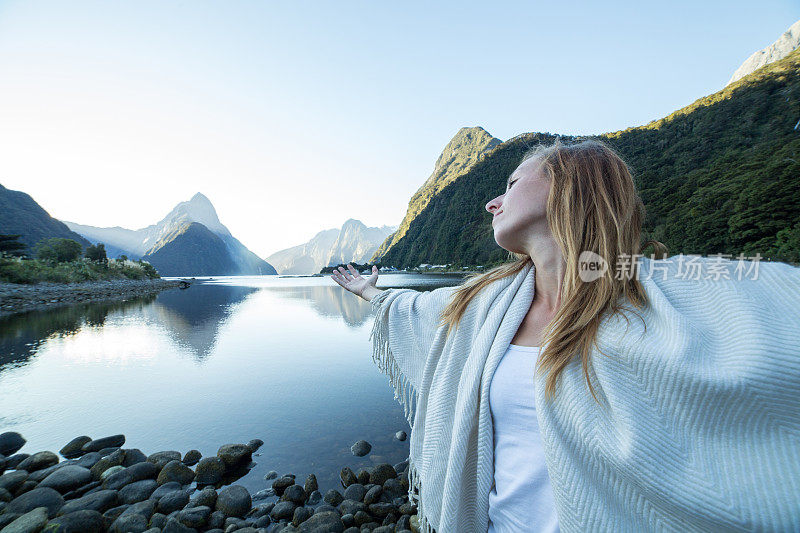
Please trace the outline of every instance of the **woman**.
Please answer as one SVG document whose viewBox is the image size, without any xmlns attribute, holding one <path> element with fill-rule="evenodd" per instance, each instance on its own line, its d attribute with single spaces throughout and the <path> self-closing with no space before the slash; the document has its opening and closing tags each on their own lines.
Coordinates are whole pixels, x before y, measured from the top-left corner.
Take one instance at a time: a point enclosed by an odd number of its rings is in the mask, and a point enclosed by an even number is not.
<svg viewBox="0 0 800 533">
<path fill-rule="evenodd" d="M 488 203 L 496 241 L 517 259 L 471 279 L 459 287 L 420 292 L 404 289 L 377 290 L 377 269 L 366 280 L 354 270 L 333 273 L 336 283 L 372 302 L 377 314 L 373 334 L 376 363 L 390 378 L 412 428 L 409 462 L 411 489 L 423 531 L 487 531 L 491 526 L 513 531 L 512 516 L 526 515 L 518 502 L 526 498 L 548 517 L 546 491 L 534 481 L 538 464 L 534 453 L 527 468 L 501 443 L 513 441 L 513 424 L 501 417 L 497 442 L 490 399 L 500 398 L 492 380 L 511 345 L 542 348 L 529 383 L 535 394 L 535 411 L 561 529 L 565 531 L 617 531 L 800 530 L 800 352 L 800 270 L 785 264 L 715 258 L 666 258 L 663 244 L 653 243 L 660 259 L 639 257 L 643 208 L 626 163 L 603 142 L 587 141 L 567 146 L 560 143 L 535 149 L 511 175 L 505 192 Z M 552 527 L 541 515 L 525 531 Z M 527 437 L 537 430 L 531 418 Z M 706 276 L 686 276 L 699 268 Z"/>
</svg>

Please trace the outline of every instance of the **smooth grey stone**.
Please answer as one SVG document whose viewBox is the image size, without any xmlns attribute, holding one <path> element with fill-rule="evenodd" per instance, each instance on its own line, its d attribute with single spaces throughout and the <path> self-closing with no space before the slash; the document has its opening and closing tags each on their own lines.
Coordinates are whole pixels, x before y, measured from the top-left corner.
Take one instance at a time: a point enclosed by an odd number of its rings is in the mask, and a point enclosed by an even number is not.
<svg viewBox="0 0 800 533">
<path fill-rule="evenodd" d="M 250 510 L 246 516 L 246 518 L 251 519 L 256 519 L 269 514 L 274 507 L 276 502 L 272 502 L 265 504 L 261 505 Z"/>
<path fill-rule="evenodd" d="M 6 469 L 18 469 L 18 465 L 23 461 L 31 455 L 24 453 L 17 453 L 6 458 Z"/>
<path fill-rule="evenodd" d="M 329 489 L 324 496 L 324 501 L 329 504 L 335 507 L 339 505 L 344 499 L 341 493 L 334 489 Z"/>
<path fill-rule="evenodd" d="M 22 448 L 26 441 L 18 432 L 5 432 L 0 435 L 0 454 L 6 456 L 10 456 L 16 453 L 20 449 Z"/>
<path fill-rule="evenodd" d="M 291 501 L 282 501 L 276 503 L 269 515 L 273 520 L 290 519 L 293 517 L 295 507 L 297 506 Z"/>
<path fill-rule="evenodd" d="M 382 491 L 382 486 L 374 485 L 367 491 L 362 500 L 364 503 L 368 505 L 379 501 L 380 496 Z"/>
<path fill-rule="evenodd" d="M 111 476 L 119 472 L 127 471 L 125 467 L 121 465 L 117 465 L 109 468 L 104 471 L 100 476 L 100 481 L 104 482 Z"/>
<path fill-rule="evenodd" d="M 76 465 L 91 469 L 102 457 L 99 453 L 93 452 L 88 454 L 84 455 L 77 459 Z"/>
<path fill-rule="evenodd" d="M 265 528 L 271 523 L 271 519 L 267 514 L 256 519 L 255 524 L 254 522 L 254 527 L 259 528 Z"/>
<path fill-rule="evenodd" d="M 358 457 L 362 457 L 366 455 L 370 452 L 372 447 L 370 443 L 362 439 L 358 441 L 351 446 L 351 451 L 353 455 Z"/>
<path fill-rule="evenodd" d="M 59 514 L 66 514 L 81 510 L 92 510 L 102 513 L 118 505 L 119 503 L 119 496 L 117 491 L 109 490 L 100 490 L 100 491 L 89 494 L 73 500 L 67 501 L 59 511 Z"/>
<path fill-rule="evenodd" d="M 150 500 L 146 500 L 141 502 L 136 503 L 129 506 L 124 510 L 120 516 L 136 515 L 140 515 L 145 517 L 149 520 L 155 512 L 155 503 Z"/>
<path fill-rule="evenodd" d="M 84 445 L 92 440 L 90 436 L 80 436 L 75 438 L 65 445 L 59 452 L 64 457 L 69 459 L 70 458 L 78 457 L 86 453 L 81 449 Z"/>
<path fill-rule="evenodd" d="M 158 474 L 158 469 L 155 464 L 145 461 L 143 462 L 139 462 L 127 467 L 127 471 L 131 474 L 133 481 L 139 481 L 147 479 L 155 479 Z"/>
<path fill-rule="evenodd" d="M 314 514 L 312 509 L 307 508 L 302 506 L 297 506 L 294 511 L 292 520 L 292 524 L 296 527 L 298 526 Z"/>
<path fill-rule="evenodd" d="M 368 508 L 365 503 L 353 500 L 346 499 L 341 502 L 338 506 L 338 511 L 342 514 L 351 514 L 355 515 L 357 511 L 362 511 L 367 512 Z"/>
<path fill-rule="evenodd" d="M 367 491 L 363 485 L 359 483 L 355 483 L 347 487 L 344 492 L 344 498 L 353 500 L 358 501 L 362 501 Z"/>
<path fill-rule="evenodd" d="M 211 529 L 220 529 L 223 527 L 225 520 L 225 515 L 220 511 L 213 511 L 209 517 L 207 526 Z"/>
<path fill-rule="evenodd" d="M 187 452 L 184 456 L 182 460 L 183 463 L 188 466 L 194 466 L 202 458 L 202 454 L 197 450 L 194 449 Z"/>
<path fill-rule="evenodd" d="M 307 502 L 310 505 L 315 505 L 321 501 L 323 497 L 320 491 L 318 490 L 314 490 L 309 496 Z"/>
<path fill-rule="evenodd" d="M 119 434 L 92 440 L 84 444 L 81 448 L 83 452 L 87 453 L 96 451 L 100 451 L 106 448 L 119 448 L 125 444 L 125 435 Z"/>
<path fill-rule="evenodd" d="M 175 482 L 170 482 L 160 486 L 151 494 L 150 499 L 157 500 L 166 495 L 179 490 L 183 487 L 179 483 Z"/>
<path fill-rule="evenodd" d="M 382 525 L 372 530 L 372 533 L 394 533 L 394 527 L 392 526 L 386 525 Z"/>
<path fill-rule="evenodd" d="M 123 466 L 119 465 L 108 470 L 101 475 L 103 489 L 118 490 L 134 481 L 130 472 Z"/>
<path fill-rule="evenodd" d="M 109 448 L 104 448 L 98 451 L 102 457 L 104 457 L 113 453 L 117 451 L 122 451 L 124 455 L 124 451 L 120 449 L 122 448 L 116 447 L 107 447 Z"/>
<path fill-rule="evenodd" d="M 0 454 L 0 476 L 5 471 L 7 464 L 7 460 L 5 456 L 6 455 Z"/>
<path fill-rule="evenodd" d="M 313 473 L 308 475 L 303 486 L 306 496 L 310 495 L 311 493 L 319 488 L 318 483 L 316 476 Z"/>
<path fill-rule="evenodd" d="M 303 505 L 306 500 L 306 494 L 304 488 L 299 485 L 295 484 L 286 488 L 280 499 L 284 501 L 291 501 L 297 505 Z"/>
<path fill-rule="evenodd" d="M 411 530 L 410 520 L 410 516 L 406 514 L 402 514 L 399 518 L 396 523 L 396 529 L 401 530 Z"/>
<path fill-rule="evenodd" d="M 265 480 L 269 480 L 276 479 L 278 476 L 277 472 L 273 470 L 271 470 L 266 474 L 264 478 Z"/>
<path fill-rule="evenodd" d="M 264 441 L 260 439 L 252 439 L 247 443 L 247 447 L 250 449 L 251 453 L 255 453 L 264 443 Z"/>
<path fill-rule="evenodd" d="M 12 493 L 13 493 L 29 478 L 29 472 L 22 470 L 11 471 L 0 476 L 0 488 L 5 489 Z"/>
<path fill-rule="evenodd" d="M 20 470 L 25 470 L 29 472 L 33 472 L 39 470 L 52 466 L 58 463 L 59 459 L 57 455 L 50 451 L 41 451 L 43 452 L 38 452 L 30 456 L 18 464 L 16 468 Z"/>
<path fill-rule="evenodd" d="M 4 503 L 9 502 L 13 499 L 13 494 L 12 496 L 11 492 L 4 488 L 0 488 L 0 503 Z M 0 509 L 0 513 L 2 513 L 2 509 Z"/>
<path fill-rule="evenodd" d="M 198 463 L 195 469 L 195 481 L 200 485 L 214 485 L 222 480 L 226 470 L 225 464 L 221 458 L 214 456 L 216 457 L 203 457 Z"/>
<path fill-rule="evenodd" d="M 325 503 L 315 508 L 315 513 L 320 512 L 329 512 L 331 511 L 338 512 L 336 508 L 337 507 L 332 506 L 328 504 Z"/>
<path fill-rule="evenodd" d="M 88 510 L 81 510 L 60 516 L 52 520 L 47 524 L 46 533 L 103 533 L 106 529 L 106 525 L 102 514 L 96 511 Z"/>
<path fill-rule="evenodd" d="M 110 468 L 116 466 L 122 466 L 125 456 L 124 452 L 120 449 L 102 458 L 93 465 L 90 469 L 95 480 L 100 480 L 103 473 Z"/>
<path fill-rule="evenodd" d="M 158 501 L 158 511 L 166 515 L 184 508 L 189 503 L 189 492 L 184 490 L 175 490 L 161 497 Z"/>
<path fill-rule="evenodd" d="M 152 463 L 156 464 L 159 469 L 163 468 L 168 462 L 175 460 L 180 460 L 181 456 L 180 452 L 176 451 L 160 451 L 162 452 L 157 452 L 148 456 L 147 460 Z"/>
<path fill-rule="evenodd" d="M 344 487 L 346 487 L 354 483 L 358 482 L 358 479 L 351 469 L 348 467 L 343 467 L 340 473 L 340 478 Z"/>
<path fill-rule="evenodd" d="M 87 494 L 101 490 L 101 482 L 97 481 L 92 481 L 72 491 L 65 493 L 64 496 L 65 500 L 71 500 L 79 498 Z"/>
<path fill-rule="evenodd" d="M 112 522 L 116 520 L 126 510 L 132 506 L 130 505 L 121 505 L 119 506 L 113 507 L 107 510 L 103 514 L 104 518 L 108 522 Z"/>
<path fill-rule="evenodd" d="M 346 528 L 343 533 L 360 533 L 360 529 L 354 526 L 352 526 Z"/>
<path fill-rule="evenodd" d="M 396 508 L 390 503 L 384 503 L 380 502 L 378 503 L 374 503 L 369 505 L 368 509 L 370 514 L 374 516 L 379 518 L 383 518 L 393 511 L 396 511 Z"/>
<path fill-rule="evenodd" d="M 217 493 L 215 489 L 211 487 L 206 487 L 197 493 L 196 497 L 191 500 L 188 507 L 196 507 L 205 506 L 214 509 L 216 504 L 217 497 Z"/>
<path fill-rule="evenodd" d="M 405 431 L 398 431 L 397 433 L 396 431 L 395 438 L 399 441 L 404 441 L 407 439 L 407 435 Z"/>
<path fill-rule="evenodd" d="M 407 490 L 403 486 L 401 482 L 398 478 L 390 478 L 385 481 L 383 485 L 383 493 L 387 495 L 390 500 L 407 494 Z"/>
<path fill-rule="evenodd" d="M 151 518 L 149 524 L 152 527 L 156 527 L 160 531 L 166 524 L 168 517 L 162 513 L 156 512 Z"/>
<path fill-rule="evenodd" d="M 185 526 L 193 528 L 198 528 L 206 525 L 212 511 L 211 507 L 203 506 L 195 507 L 184 509 L 178 513 L 178 521 Z"/>
<path fill-rule="evenodd" d="M 173 460 L 166 464 L 161 470 L 158 475 L 157 480 L 160 485 L 173 481 L 185 485 L 191 484 L 195 477 L 195 472 L 193 471 L 179 460 Z"/>
<path fill-rule="evenodd" d="M 397 474 L 392 465 L 385 463 L 381 463 L 373 467 L 370 473 L 370 482 L 379 485 L 383 485 L 386 480 L 392 478 L 396 478 Z"/>
<path fill-rule="evenodd" d="M 33 471 L 29 471 L 30 473 L 28 480 L 38 483 L 40 482 L 49 475 L 61 467 L 66 465 L 60 464 L 55 464 L 45 468 Z"/>
<path fill-rule="evenodd" d="M 316 513 L 310 517 L 299 526 L 299 530 L 303 533 L 320 533 L 325 532 L 336 533 L 340 533 L 344 531 L 344 525 L 339 514 L 335 512 L 324 512 L 320 513 Z"/>
<path fill-rule="evenodd" d="M 14 494 L 15 498 L 35 488 L 38 484 L 35 482 L 28 479 L 20 486 Z"/>
<path fill-rule="evenodd" d="M 48 521 L 48 514 L 47 509 L 43 507 L 39 507 L 25 513 L 20 516 L 2 529 L 2 533 L 36 533 L 40 531 Z"/>
<path fill-rule="evenodd" d="M 405 471 L 408 467 L 408 461 L 406 460 L 394 465 L 394 467 L 395 471 L 399 474 L 401 472 Z"/>
<path fill-rule="evenodd" d="M 232 485 L 219 491 L 215 506 L 215 510 L 223 512 L 227 517 L 242 517 L 249 511 L 252 505 L 252 500 L 250 494 L 244 486 L 238 485 Z"/>
<path fill-rule="evenodd" d="M 148 519 L 139 514 L 132 514 L 130 515 L 120 515 L 112 524 L 109 530 L 112 533 L 142 533 L 148 529 Z"/>
<path fill-rule="evenodd" d="M 284 476 L 277 479 L 273 482 L 271 486 L 277 495 L 281 497 L 286 488 L 295 484 L 295 480 L 294 477 Z"/>
<path fill-rule="evenodd" d="M 54 489 L 46 487 L 35 488 L 17 497 L 8 504 L 5 510 L 6 513 L 26 513 L 40 507 L 47 507 L 49 517 L 54 517 L 58 511 L 65 503 L 63 497 Z"/>
<path fill-rule="evenodd" d="M 173 517 L 168 519 L 165 526 L 162 530 L 162 533 L 196 533 L 198 530 L 186 526 Z"/>
<path fill-rule="evenodd" d="M 62 494 L 78 488 L 92 481 L 92 475 L 89 469 L 75 465 L 67 465 L 56 470 L 43 479 L 39 484 L 40 487 L 50 487 L 62 493 Z"/>
<path fill-rule="evenodd" d="M 253 501 L 254 500 L 258 500 L 265 499 L 270 497 L 275 496 L 275 492 L 273 488 L 268 488 L 257 492 L 257 493 L 252 496 Z"/>
<path fill-rule="evenodd" d="M 123 466 L 130 467 L 136 464 L 142 463 L 147 461 L 147 456 L 140 450 L 135 448 L 133 449 L 122 449 L 125 454 L 125 458 L 123 462 Z"/>
<path fill-rule="evenodd" d="M 22 514 L 16 513 L 4 513 L 0 515 L 0 530 L 18 518 Z"/>
<path fill-rule="evenodd" d="M 218 449 L 217 456 L 223 460 L 227 469 L 231 469 L 244 464 L 248 464 L 251 460 L 252 452 L 248 446 L 244 444 L 225 444 Z"/>
<path fill-rule="evenodd" d="M 119 491 L 119 496 L 122 503 L 127 503 L 131 504 L 148 499 L 158 486 L 157 481 L 150 479 L 146 479 L 131 483 L 123 487 Z"/>
<path fill-rule="evenodd" d="M 346 528 L 353 527 L 355 524 L 355 519 L 353 514 L 347 514 L 341 515 L 341 519 L 343 523 Z"/>
</svg>

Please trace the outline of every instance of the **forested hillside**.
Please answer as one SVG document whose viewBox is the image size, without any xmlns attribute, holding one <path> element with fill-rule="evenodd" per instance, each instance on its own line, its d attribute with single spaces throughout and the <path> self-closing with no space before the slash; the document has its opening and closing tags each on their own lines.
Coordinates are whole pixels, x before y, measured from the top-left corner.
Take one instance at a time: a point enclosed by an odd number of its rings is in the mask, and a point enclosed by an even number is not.
<svg viewBox="0 0 800 533">
<path fill-rule="evenodd" d="M 800 261 L 800 84 L 800 48 L 787 57 L 758 70 L 721 90 L 650 124 L 598 136 L 615 147 L 634 169 L 636 182 L 647 210 L 643 239 L 659 239 L 669 247 L 670 255 L 678 253 L 708 254 L 719 253 L 754 255 L 795 262 Z M 498 146 L 436 194 L 410 223 L 406 234 L 384 253 L 381 264 L 405 267 L 426 263 L 464 265 L 489 264 L 504 260 L 508 254 L 494 243 L 490 215 L 483 209 L 486 202 L 504 190 L 506 179 L 530 147 L 555 140 L 554 135 L 536 133 L 520 135 Z M 566 142 L 573 137 L 561 136 Z"/>
</svg>

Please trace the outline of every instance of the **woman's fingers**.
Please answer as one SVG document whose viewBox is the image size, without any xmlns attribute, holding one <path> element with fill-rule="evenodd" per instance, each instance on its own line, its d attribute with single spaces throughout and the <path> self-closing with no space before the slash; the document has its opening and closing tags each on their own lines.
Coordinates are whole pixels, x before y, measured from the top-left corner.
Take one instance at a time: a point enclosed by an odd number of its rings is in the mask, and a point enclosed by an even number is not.
<svg viewBox="0 0 800 533">
<path fill-rule="evenodd" d="M 347 266 L 354 278 L 360 276 L 359 272 L 350 264 L 348 262 Z"/>
<path fill-rule="evenodd" d="M 349 273 L 342 268 L 343 267 L 338 267 L 338 270 L 344 279 L 348 281 L 352 281 L 352 278 Z"/>
</svg>

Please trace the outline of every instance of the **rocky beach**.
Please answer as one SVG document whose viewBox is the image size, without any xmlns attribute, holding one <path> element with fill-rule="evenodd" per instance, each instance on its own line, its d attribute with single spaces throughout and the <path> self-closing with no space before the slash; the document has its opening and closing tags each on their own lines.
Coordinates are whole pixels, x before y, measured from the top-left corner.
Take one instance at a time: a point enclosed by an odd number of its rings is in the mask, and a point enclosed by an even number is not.
<svg viewBox="0 0 800 533">
<path fill-rule="evenodd" d="M 121 300 L 158 293 L 162 290 L 179 287 L 183 282 L 179 280 L 151 279 L 134 280 L 130 279 L 119 279 L 76 283 L 48 283 L 44 282 L 30 285 L 11 283 L 0 283 L 0 317 L 32 311 L 44 310 L 57 307 L 81 303 Z"/>
<path fill-rule="evenodd" d="M 222 445 L 214 457 L 202 457 L 199 451 L 160 451 L 147 455 L 136 448 L 124 448 L 125 436 L 120 434 L 94 439 L 88 436 L 79 436 L 67 443 L 59 452 L 41 451 L 30 454 L 24 452 L 25 438 L 17 432 L 0 433 L 0 533 L 148 532 L 183 533 L 200 532 L 227 533 L 356 532 L 397 533 L 418 532 L 416 506 L 408 499 L 408 465 L 406 461 L 396 465 L 380 464 L 355 472 L 345 465 L 340 471 L 341 490 L 332 489 L 321 495 L 315 474 L 310 474 L 301 485 L 290 472 L 282 475 L 272 470 L 265 477 L 265 488 L 252 495 L 245 487 L 233 483 L 249 471 L 263 442 L 257 439 L 248 442 Z M 354 456 L 368 455 L 371 445 L 365 441 L 358 441 L 350 448 Z M 394 438 L 404 441 L 406 434 L 399 431 Z"/>
</svg>

